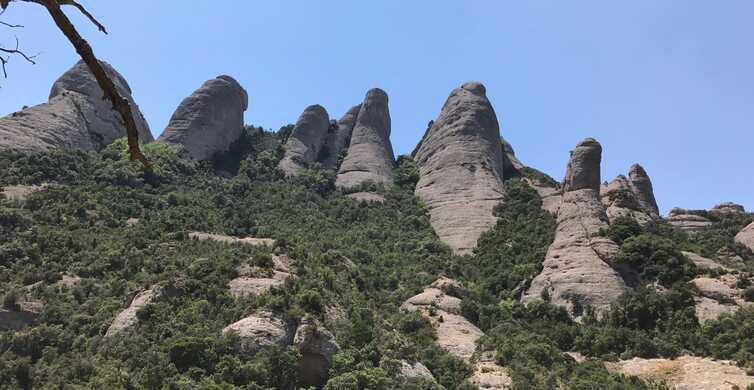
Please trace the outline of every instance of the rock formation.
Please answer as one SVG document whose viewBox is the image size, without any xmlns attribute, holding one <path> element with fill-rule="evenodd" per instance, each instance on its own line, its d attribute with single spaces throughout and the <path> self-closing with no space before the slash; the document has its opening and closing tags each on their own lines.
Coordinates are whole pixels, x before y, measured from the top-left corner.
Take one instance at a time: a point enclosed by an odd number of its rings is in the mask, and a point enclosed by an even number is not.
<svg viewBox="0 0 754 390">
<path fill-rule="evenodd" d="M 682 254 L 688 258 L 698 269 L 705 270 L 713 270 L 718 269 L 726 271 L 730 269 L 720 264 L 716 261 L 699 255 L 692 252 L 683 251 Z"/>
<path fill-rule="evenodd" d="M 109 100 L 104 99 L 104 94 L 86 64 L 80 61 L 64 74 L 53 84 L 48 102 L 22 110 L 0 119 L 0 150 L 12 150 L 22 152 L 35 152 L 54 149 L 76 149 L 99 150 L 113 141 L 127 135 L 119 113 L 113 109 Z M 115 84 L 119 93 L 129 101 L 134 115 L 141 143 L 147 143 L 153 141 L 149 127 L 132 96 L 130 87 L 124 78 L 109 64 L 102 62 L 103 67 Z"/>
<path fill-rule="evenodd" d="M 735 237 L 735 241 L 747 247 L 754 252 L 754 222 L 753 222 L 740 231 Z"/>
<path fill-rule="evenodd" d="M 265 238 L 245 237 L 241 238 L 225 235 L 201 232 L 190 232 L 188 235 L 190 239 L 194 239 L 200 241 L 208 241 L 206 240 L 222 242 L 228 244 L 240 244 L 256 246 L 266 246 L 271 247 L 275 244 L 275 239 Z"/>
<path fill-rule="evenodd" d="M 717 276 L 703 276 L 695 278 L 690 283 L 694 285 L 696 293 L 694 299 L 696 316 L 701 323 L 719 318 L 722 314 L 733 313 L 742 307 L 749 307 L 754 305 L 752 302 L 747 302 L 744 298 L 744 291 L 737 286 L 738 276 L 731 274 L 725 274 Z"/>
<path fill-rule="evenodd" d="M 507 179 L 521 174 L 521 172 L 525 167 L 516 156 L 513 148 L 511 144 L 503 138 L 501 138 L 501 143 L 503 163 L 503 168 L 504 178 Z"/>
<path fill-rule="evenodd" d="M 259 267 L 244 265 L 237 268 L 239 276 L 233 279 L 228 283 L 228 287 L 232 296 L 236 298 L 247 298 L 261 295 L 274 287 L 279 287 L 284 285 L 285 281 L 289 278 L 295 277 L 290 273 L 289 263 L 290 259 L 286 256 L 273 255 L 273 267 L 263 269 Z"/>
<path fill-rule="evenodd" d="M 0 330 L 20 330 L 35 323 L 43 309 L 43 305 L 39 302 L 27 301 L 19 301 L 16 308 L 11 309 L 0 307 Z"/>
<path fill-rule="evenodd" d="M 637 221 L 640 225 L 645 226 L 650 224 L 659 219 L 659 213 L 653 192 L 652 183 L 645 171 L 639 164 L 634 164 L 630 169 L 628 179 L 625 175 L 620 175 L 607 185 L 603 185 L 601 189 L 601 194 L 602 202 L 605 206 L 608 218 L 612 223 L 616 218 L 623 217 L 630 217 Z"/>
<path fill-rule="evenodd" d="M 252 354 L 273 346 L 285 346 L 290 344 L 292 340 L 292 334 L 286 324 L 282 319 L 270 312 L 265 311 L 261 311 L 244 318 L 222 329 L 224 334 L 229 334 L 233 333 L 239 337 L 240 345 L 241 349 L 246 353 Z"/>
<path fill-rule="evenodd" d="M 279 164 L 279 168 L 288 176 L 295 176 L 304 168 L 306 164 L 317 161 L 328 137 L 328 130 L 330 126 L 329 116 L 326 110 L 320 105 L 313 105 L 306 108 L 297 121 L 291 133 L 284 146 L 285 150 L 285 154 Z"/>
<path fill-rule="evenodd" d="M 152 303 L 161 296 L 162 292 L 161 288 L 154 288 L 152 289 L 148 289 L 136 295 L 133 299 L 129 307 L 120 312 L 113 321 L 107 331 L 104 337 L 111 337 L 127 330 L 137 324 L 139 320 L 136 314 L 137 311 Z"/>
<path fill-rule="evenodd" d="M 735 362 L 683 355 L 674 360 L 664 359 L 650 359 L 636 358 L 628 360 L 605 364 L 608 370 L 625 375 L 637 376 L 644 380 L 649 380 L 660 383 L 664 383 L 672 389 L 681 390 L 721 390 L 744 389 L 754 383 L 754 377 L 747 375 L 744 369 L 736 366 Z"/>
<path fill-rule="evenodd" d="M 226 151 L 242 135 L 244 123 L 243 114 L 248 107 L 248 93 L 230 76 L 222 75 L 207 81 L 196 91 L 182 101 L 172 116 L 167 127 L 159 138 L 160 142 L 182 146 L 190 158 L 197 160 L 207 160 L 217 153 Z"/>
<path fill-rule="evenodd" d="M 326 168 L 333 169 L 339 169 L 338 165 L 341 154 L 346 152 L 349 146 L 353 130 L 359 113 L 361 109 L 361 103 L 348 110 L 336 123 L 334 127 L 330 128 L 334 130 L 329 133 L 326 143 L 327 150 L 324 157 L 321 161 L 322 165 Z"/>
<path fill-rule="evenodd" d="M 368 92 L 364 101 L 360 108 L 351 136 L 347 154 L 340 167 L 336 182 L 337 187 L 349 188 L 367 182 L 392 186 L 392 172 L 394 161 L 392 146 L 390 142 L 391 122 L 388 105 L 388 95 L 380 89 L 373 89 Z"/>
<path fill-rule="evenodd" d="M 522 299 L 527 302 L 536 299 L 548 299 L 551 303 L 567 307 L 574 317 L 580 317 L 587 306 L 595 309 L 598 313 L 609 309 L 609 305 L 623 293 L 627 288 L 623 278 L 612 266 L 612 261 L 619 249 L 617 245 L 609 239 L 599 236 L 599 230 L 608 226 L 608 219 L 599 197 L 600 179 L 601 145 L 592 139 L 587 139 L 579 144 L 571 154 L 564 186 L 565 191 L 557 216 L 557 225 L 554 242 L 548 249 L 541 273 L 534 278 L 529 289 Z"/>
<path fill-rule="evenodd" d="M 427 379 L 432 381 L 436 380 L 432 374 L 426 366 L 420 362 L 416 362 L 412 363 L 402 360 L 400 370 L 400 376 L 410 378 L 420 378 Z"/>
<path fill-rule="evenodd" d="M 700 231 L 713 223 L 710 220 L 700 215 L 694 214 L 688 210 L 678 208 L 674 208 L 669 212 L 668 222 L 673 226 L 685 232 L 692 234 Z"/>
<path fill-rule="evenodd" d="M 438 118 L 433 123 L 414 154 L 420 173 L 420 179 L 416 187 L 416 194 L 428 205 L 431 224 L 442 241 L 449 245 L 455 252 L 461 254 L 468 253 L 476 246 L 478 238 L 497 223 L 492 211 L 500 201 L 503 182 L 503 149 L 500 139 L 498 122 L 494 110 L 487 98 L 485 88 L 481 83 L 469 82 L 454 90 L 446 101 Z"/>
<path fill-rule="evenodd" d="M 334 355 L 340 351 L 340 347 L 335 340 L 334 336 L 314 319 L 306 317 L 302 321 L 295 333 L 293 343 L 298 349 L 302 356 L 299 366 L 301 381 L 308 386 L 320 386 L 325 383 L 329 375 L 329 370 L 332 365 Z"/>
<path fill-rule="evenodd" d="M 713 207 L 710 211 L 711 213 L 716 214 L 723 216 L 730 215 L 741 215 L 746 213 L 745 209 L 742 205 L 731 202 L 724 202 Z"/>
</svg>

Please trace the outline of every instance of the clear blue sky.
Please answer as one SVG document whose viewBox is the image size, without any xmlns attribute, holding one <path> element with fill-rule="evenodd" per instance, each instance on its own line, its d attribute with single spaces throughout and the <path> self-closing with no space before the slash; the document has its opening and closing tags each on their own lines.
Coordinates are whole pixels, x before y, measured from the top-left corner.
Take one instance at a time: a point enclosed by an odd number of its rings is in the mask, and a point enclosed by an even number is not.
<svg viewBox="0 0 754 390">
<path fill-rule="evenodd" d="M 603 144 L 603 181 L 625 172 L 634 161 L 643 164 L 652 178 L 662 211 L 672 207 L 707 208 L 729 199 L 754 210 L 754 0 L 502 1 L 321 1 L 163 0 L 105 1 L 81 0 L 111 31 L 103 36 L 72 10 L 68 11 L 100 57 L 112 63 L 127 79 L 156 136 L 161 132 L 178 103 L 205 80 L 222 73 L 234 76 L 251 95 L 246 122 L 274 129 L 295 121 L 305 106 L 319 102 L 336 118 L 362 99 L 367 89 L 380 86 L 389 93 L 393 123 L 392 140 L 396 153 L 410 152 L 453 88 L 468 80 L 483 81 L 500 120 L 502 135 L 510 141 L 523 161 L 561 180 L 571 148 L 584 137 L 593 136 Z M 9 66 L 10 79 L 0 81 L 0 116 L 46 100 L 52 82 L 78 58 L 40 6 L 14 3 L 2 18 L 27 27 L 16 32 L 25 50 L 41 53 L 34 67 L 16 60 Z M 3 30 L 0 39 L 7 45 L 13 39 Z"/>
</svg>

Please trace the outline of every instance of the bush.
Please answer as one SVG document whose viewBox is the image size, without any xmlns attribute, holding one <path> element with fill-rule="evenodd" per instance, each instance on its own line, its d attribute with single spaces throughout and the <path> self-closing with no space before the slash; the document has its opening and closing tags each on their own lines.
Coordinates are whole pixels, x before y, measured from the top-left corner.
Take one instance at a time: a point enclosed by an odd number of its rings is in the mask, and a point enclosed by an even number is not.
<svg viewBox="0 0 754 390">
<path fill-rule="evenodd" d="M 627 265 L 638 271 L 641 278 L 646 282 L 657 281 L 667 286 L 679 281 L 688 280 L 696 274 L 696 266 L 685 257 L 671 240 L 649 233 L 644 233 L 626 239 L 616 259 L 617 264 Z"/>
</svg>

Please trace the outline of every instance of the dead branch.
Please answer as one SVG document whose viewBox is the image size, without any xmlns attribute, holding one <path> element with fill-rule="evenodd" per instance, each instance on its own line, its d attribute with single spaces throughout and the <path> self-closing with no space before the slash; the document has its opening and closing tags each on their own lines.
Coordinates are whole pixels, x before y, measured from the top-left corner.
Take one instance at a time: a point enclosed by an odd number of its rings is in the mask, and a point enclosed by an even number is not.
<svg viewBox="0 0 754 390">
<path fill-rule="evenodd" d="M 29 56 L 19 49 L 19 42 L 16 36 L 16 44 L 15 49 L 9 49 L 0 47 L 0 52 L 5 53 L 12 55 L 19 55 L 28 62 L 32 64 L 36 64 L 34 60 L 35 56 Z M 7 78 L 6 64 L 9 62 L 10 58 L 9 56 L 4 58 L 0 55 L 0 64 L 4 77 Z"/>
<path fill-rule="evenodd" d="M 69 5 L 75 7 L 97 27 L 99 31 L 103 32 L 104 34 L 108 34 L 108 33 L 104 25 L 103 25 L 90 13 L 80 4 L 75 0 L 58 0 L 54 2 L 59 6 L 62 5 Z M 18 1 L 36 3 L 47 7 L 48 1 L 44 0 L 0 0 L 0 3 L 2 3 L 2 8 L 5 8 L 10 1 Z"/>
</svg>

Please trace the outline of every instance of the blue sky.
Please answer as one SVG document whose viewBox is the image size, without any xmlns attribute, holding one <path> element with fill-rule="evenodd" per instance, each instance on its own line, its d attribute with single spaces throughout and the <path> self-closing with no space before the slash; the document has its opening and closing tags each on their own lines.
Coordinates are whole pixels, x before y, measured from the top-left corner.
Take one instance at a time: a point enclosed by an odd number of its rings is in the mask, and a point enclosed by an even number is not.
<svg viewBox="0 0 754 390">
<path fill-rule="evenodd" d="M 250 94 L 246 122 L 274 129 L 294 121 L 307 105 L 321 103 L 335 119 L 361 100 L 368 88 L 381 87 L 390 95 L 393 146 L 398 153 L 410 152 L 453 88 L 470 79 L 484 82 L 501 124 L 501 134 L 511 142 L 522 161 L 561 180 L 570 148 L 589 135 L 603 144 L 603 181 L 625 172 L 634 161 L 643 164 L 652 178 L 660 207 L 709 208 L 722 201 L 736 201 L 754 211 L 754 53 L 752 49 L 754 2 L 748 0 L 512 1 L 354 1 L 135 0 L 130 2 L 81 0 L 110 29 L 110 36 L 102 34 L 71 10 L 67 11 L 98 54 L 126 76 L 155 136 L 161 132 L 178 103 L 205 80 L 224 73 L 237 78 Z M 26 28 L 0 33 L 0 42 L 9 45 L 17 34 L 24 49 L 39 55 L 34 66 L 16 60 L 9 65 L 9 79 L 0 81 L 0 116 L 46 100 L 52 82 L 78 58 L 41 7 L 31 4 L 13 4 L 3 17 L 3 21 L 24 24 Z"/>
</svg>

